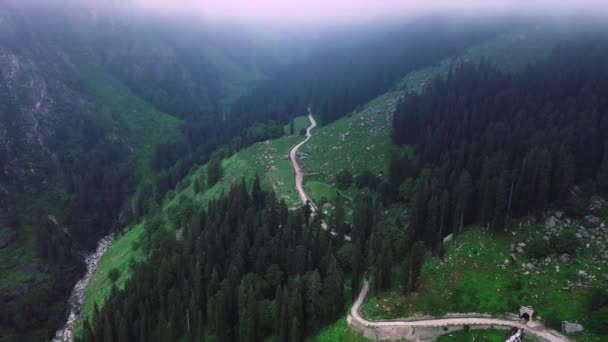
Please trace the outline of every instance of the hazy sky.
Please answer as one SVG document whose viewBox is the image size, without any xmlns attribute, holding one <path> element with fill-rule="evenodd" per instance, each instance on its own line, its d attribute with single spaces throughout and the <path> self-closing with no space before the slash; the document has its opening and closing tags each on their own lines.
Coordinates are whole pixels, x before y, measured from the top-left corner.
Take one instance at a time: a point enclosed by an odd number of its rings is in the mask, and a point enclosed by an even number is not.
<svg viewBox="0 0 608 342">
<path fill-rule="evenodd" d="M 471 15 L 480 16 L 514 14 L 536 15 L 541 14 L 548 15 L 581 14 L 601 16 L 608 14 L 608 0 L 0 0 L 21 3 L 39 4 L 44 1 L 52 3 L 86 3 L 99 9 L 132 10 L 149 15 L 172 16 L 187 16 L 191 19 L 200 17 L 213 20 L 299 27 L 323 26 L 371 21 L 379 19 L 416 17 L 422 15 Z"/>
</svg>

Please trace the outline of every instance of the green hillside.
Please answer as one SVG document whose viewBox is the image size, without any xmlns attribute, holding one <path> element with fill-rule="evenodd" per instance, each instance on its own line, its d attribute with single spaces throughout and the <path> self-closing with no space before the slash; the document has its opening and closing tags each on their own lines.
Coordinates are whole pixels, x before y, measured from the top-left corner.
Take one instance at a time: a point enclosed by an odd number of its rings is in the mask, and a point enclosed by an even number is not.
<svg viewBox="0 0 608 342">
<path fill-rule="evenodd" d="M 173 143 L 184 140 L 178 128 L 180 120 L 157 110 L 151 105 L 137 96 L 124 84 L 100 67 L 89 64 L 85 64 L 80 67 L 82 77 L 90 91 L 95 97 L 95 106 L 103 115 L 97 119 L 107 128 L 109 139 L 121 137 L 126 139 L 133 149 L 138 173 L 140 177 L 144 178 L 151 175 L 151 161 L 154 153 L 155 147 L 161 144 Z"/>
<path fill-rule="evenodd" d="M 394 148 L 390 138 L 392 114 L 400 97 L 406 89 L 422 89 L 427 81 L 433 77 L 448 74 L 450 59 L 446 59 L 437 65 L 410 73 L 389 92 L 368 103 L 348 116 L 338 120 L 330 125 L 317 127 L 313 132 L 313 137 L 301 150 L 303 171 L 309 175 L 305 177 L 305 186 L 315 202 L 329 201 L 326 211 L 331 215 L 331 203 L 339 198 L 346 202 L 349 214 L 352 214 L 351 199 L 360 192 L 354 186 L 344 191 L 338 191 L 335 186 L 335 175 L 342 170 L 347 170 L 356 175 L 366 171 L 383 176 L 386 172 L 388 159 Z M 169 229 L 173 229 L 166 218 L 170 210 L 186 203 L 202 204 L 228 190 L 230 185 L 243 179 L 250 182 L 257 173 L 264 187 L 273 189 L 290 207 L 299 204 L 293 184 L 293 174 L 287 158 L 289 149 L 302 139 L 298 134 L 300 129 L 306 126 L 305 116 L 295 120 L 294 135 L 255 144 L 223 160 L 223 178 L 210 189 L 205 186 L 207 165 L 198 168 L 180 182 L 177 187 L 166 196 L 160 211 L 163 223 Z M 463 62 L 477 61 L 483 56 L 494 62 L 514 70 L 537 58 L 547 55 L 550 47 L 559 37 L 549 37 L 539 33 L 515 33 L 502 36 L 473 48 L 455 58 Z M 129 276 L 129 262 L 143 258 L 134 241 L 135 237 L 140 236 L 145 231 L 145 224 L 140 223 L 118 237 L 108 253 L 103 258 L 86 294 L 86 302 L 82 317 L 90 317 L 94 302 L 101 306 L 111 289 L 107 276 L 110 269 L 120 264 L 120 277 L 116 284 L 122 285 Z M 342 320 L 321 333 L 319 340 L 361 338 L 350 333 Z M 504 55 L 515 47 L 519 55 L 527 56 L 519 61 Z M 196 182 L 201 188 L 199 193 L 195 192 Z M 289 133 L 289 124 L 284 130 Z"/>
<path fill-rule="evenodd" d="M 255 144 L 223 160 L 222 164 L 223 172 L 222 179 L 210 188 L 206 188 L 206 178 L 207 164 L 196 169 L 179 183 L 175 190 L 168 193 L 164 200 L 160 211 L 163 225 L 170 230 L 174 229 L 168 219 L 169 211 L 173 208 L 180 206 L 187 202 L 203 205 L 223 192 L 227 192 L 232 184 L 244 179 L 250 183 L 257 173 L 260 178 L 262 186 L 267 189 L 271 188 L 291 207 L 298 205 L 299 201 L 294 187 L 293 172 L 286 157 L 290 149 L 303 138 L 298 135 L 291 135 L 277 139 Z M 101 307 L 105 298 L 110 295 L 112 285 L 107 276 L 112 268 L 120 269 L 120 276 L 116 283 L 119 288 L 127 281 L 130 275 L 130 265 L 135 261 L 140 261 L 145 257 L 137 245 L 137 240 L 145 231 L 145 223 L 141 222 L 117 236 L 114 243 L 101 260 L 96 271 L 85 292 L 85 304 L 78 322 L 82 322 L 85 317 L 91 317 L 95 302 Z M 202 184 L 197 194 L 195 191 L 195 182 Z M 82 324 L 76 323 L 76 332 L 79 333 Z M 301 123 L 304 117 L 296 119 Z"/>
</svg>

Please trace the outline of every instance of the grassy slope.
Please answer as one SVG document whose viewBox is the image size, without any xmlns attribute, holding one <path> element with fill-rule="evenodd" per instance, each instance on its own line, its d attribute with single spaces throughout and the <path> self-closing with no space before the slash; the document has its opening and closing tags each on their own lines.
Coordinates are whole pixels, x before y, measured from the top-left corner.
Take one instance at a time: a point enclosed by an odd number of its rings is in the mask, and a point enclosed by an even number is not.
<svg viewBox="0 0 608 342">
<path fill-rule="evenodd" d="M 301 116 L 293 119 L 294 123 L 294 134 L 299 134 L 300 130 L 306 128 L 310 125 L 310 121 L 309 121 L 307 116 Z M 284 133 L 288 135 L 290 134 L 290 124 L 288 124 L 284 126 Z"/>
<path fill-rule="evenodd" d="M 531 272 L 522 269 L 522 265 L 531 262 L 529 258 L 517 254 L 517 262 L 504 263 L 509 259 L 510 245 L 525 241 L 529 237 L 539 234 L 543 231 L 534 225 L 523 222 L 521 228 L 514 224 L 509 233 L 494 235 L 473 228 L 458 236 L 449 244 L 443 261 L 437 257 L 428 258 L 424 263 L 421 278 L 422 286 L 418 294 L 405 297 L 400 294 L 398 289 L 368 300 L 362 307 L 363 316 L 377 318 L 396 318 L 420 315 L 441 315 L 451 312 L 476 312 L 489 313 L 501 316 L 509 312 L 518 312 L 520 305 L 528 305 L 535 308 L 535 315 L 543 318 L 556 328 L 562 320 L 580 321 L 585 315 L 592 287 L 607 287 L 601 276 L 606 269 L 606 265 L 593 260 L 598 252 L 595 248 L 580 247 L 570 263 L 563 263 L 553 256 L 549 262 L 541 264 L 537 271 Z M 569 281 L 580 285 L 568 290 L 563 290 Z M 577 274 L 580 269 L 589 275 L 589 279 L 583 279 Z M 599 336 L 587 335 L 585 340 L 602 340 Z M 578 225 L 572 224 L 566 228 L 574 231 Z"/>
<path fill-rule="evenodd" d="M 81 74 L 89 90 L 94 94 L 96 107 L 100 109 L 105 116 L 99 118 L 101 122 L 115 134 L 121 137 L 125 137 L 130 145 L 134 148 L 136 168 L 139 176 L 143 178 L 148 176 L 152 173 L 151 162 L 156 146 L 163 143 L 176 142 L 183 139 L 178 127 L 180 121 L 174 117 L 158 111 L 151 105 L 135 95 L 130 89 L 110 74 L 105 72 L 102 68 L 91 65 L 80 65 Z"/>
<path fill-rule="evenodd" d="M 490 342 L 504 342 L 509 335 L 510 337 L 510 332 L 503 330 L 488 329 L 484 330 L 474 330 L 467 332 L 462 331 L 454 332 L 447 334 L 439 336 L 436 342 L 467 342 L 471 341 Z M 526 341 L 534 341 L 529 339 L 526 335 Z"/>
<path fill-rule="evenodd" d="M 82 314 L 79 318 L 80 321 L 87 317 L 91 318 L 94 307 L 94 303 L 101 303 L 111 292 L 112 284 L 108 277 L 109 271 L 114 268 L 119 270 L 120 276 L 115 283 L 118 288 L 122 288 L 129 278 L 130 272 L 130 267 L 133 263 L 144 259 L 143 251 L 139 243 L 144 231 L 142 222 L 126 231 L 116 239 L 112 246 L 100 261 L 97 271 L 91 279 L 89 285 L 85 290 L 84 295 L 88 299 L 83 306 L 82 310 Z"/>
</svg>

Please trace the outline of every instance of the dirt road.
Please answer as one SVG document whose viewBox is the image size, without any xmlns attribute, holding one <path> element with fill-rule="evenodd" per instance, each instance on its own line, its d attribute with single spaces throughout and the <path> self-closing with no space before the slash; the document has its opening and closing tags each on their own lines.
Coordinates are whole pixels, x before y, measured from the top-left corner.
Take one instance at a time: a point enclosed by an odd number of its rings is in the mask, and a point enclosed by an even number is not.
<svg viewBox="0 0 608 342">
<path fill-rule="evenodd" d="M 311 137 L 311 130 L 315 128 L 317 125 L 316 121 L 312 115 L 310 108 L 308 118 L 311 124 L 307 127 L 306 131 L 306 135 L 305 139 L 296 145 L 291 149 L 289 154 L 290 162 L 294 171 L 295 180 L 295 184 L 296 190 L 300 199 L 303 204 L 310 202 L 312 207 L 316 212 L 316 208 L 311 202 L 303 188 L 303 174 L 302 170 L 297 161 L 297 153 L 300 147 L 307 143 Z"/>
<path fill-rule="evenodd" d="M 400 320 L 378 321 L 370 321 L 363 318 L 360 314 L 360 308 L 368 295 L 369 287 L 369 282 L 365 280 L 361 291 L 357 299 L 351 308 L 349 320 L 356 320 L 359 325 L 378 329 L 394 327 L 434 327 L 474 325 L 495 326 L 504 326 L 516 328 L 551 342 L 564 342 L 569 340 L 566 337 L 552 330 L 550 330 L 539 324 L 532 326 L 524 324 L 519 321 L 482 317 L 443 318 L 424 320 Z"/>
</svg>

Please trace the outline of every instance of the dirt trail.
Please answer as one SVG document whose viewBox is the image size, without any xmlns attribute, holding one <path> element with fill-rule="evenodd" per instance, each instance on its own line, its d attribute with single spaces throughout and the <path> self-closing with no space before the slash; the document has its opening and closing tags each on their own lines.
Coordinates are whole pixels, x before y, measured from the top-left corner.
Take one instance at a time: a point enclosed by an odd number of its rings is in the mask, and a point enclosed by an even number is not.
<svg viewBox="0 0 608 342">
<path fill-rule="evenodd" d="M 304 174 L 300 166 L 297 161 L 297 153 L 300 147 L 307 143 L 312 136 L 311 131 L 318 125 L 312 114 L 310 107 L 308 110 L 308 118 L 310 122 L 310 126 L 307 127 L 305 139 L 292 148 L 289 153 L 289 160 L 294 172 L 295 187 L 301 202 L 304 204 L 309 203 L 313 216 L 317 214 L 318 208 L 306 193 L 303 187 L 303 182 Z M 327 230 L 329 227 L 326 222 L 322 221 L 321 225 L 323 229 Z M 347 241 L 351 241 L 351 237 L 345 234 L 344 239 Z M 337 232 L 331 231 L 332 235 L 336 236 Z"/>
<path fill-rule="evenodd" d="M 369 282 L 365 280 L 361 291 L 357 299 L 352 306 L 349 317 L 349 321 L 356 320 L 359 325 L 378 329 L 394 327 L 433 327 L 475 325 L 481 325 L 504 326 L 516 328 L 551 342 L 564 342 L 569 340 L 566 337 L 539 324 L 535 326 L 530 326 L 517 321 L 502 319 L 482 317 L 441 318 L 424 320 L 399 320 L 377 321 L 370 321 L 363 318 L 360 314 L 360 308 L 368 295 L 369 287 Z"/>
<path fill-rule="evenodd" d="M 316 121 L 312 115 L 310 108 L 308 118 L 311 124 L 306 130 L 306 135 L 305 139 L 296 145 L 290 150 L 289 154 L 290 162 L 292 166 L 294 172 L 295 180 L 295 184 L 296 190 L 300 199 L 303 204 L 309 202 L 315 211 L 317 210 L 312 201 L 308 197 L 306 193 L 303 188 L 303 174 L 302 170 L 297 161 L 297 153 L 300 147 L 309 141 L 312 136 L 311 132 L 317 125 Z"/>
</svg>

